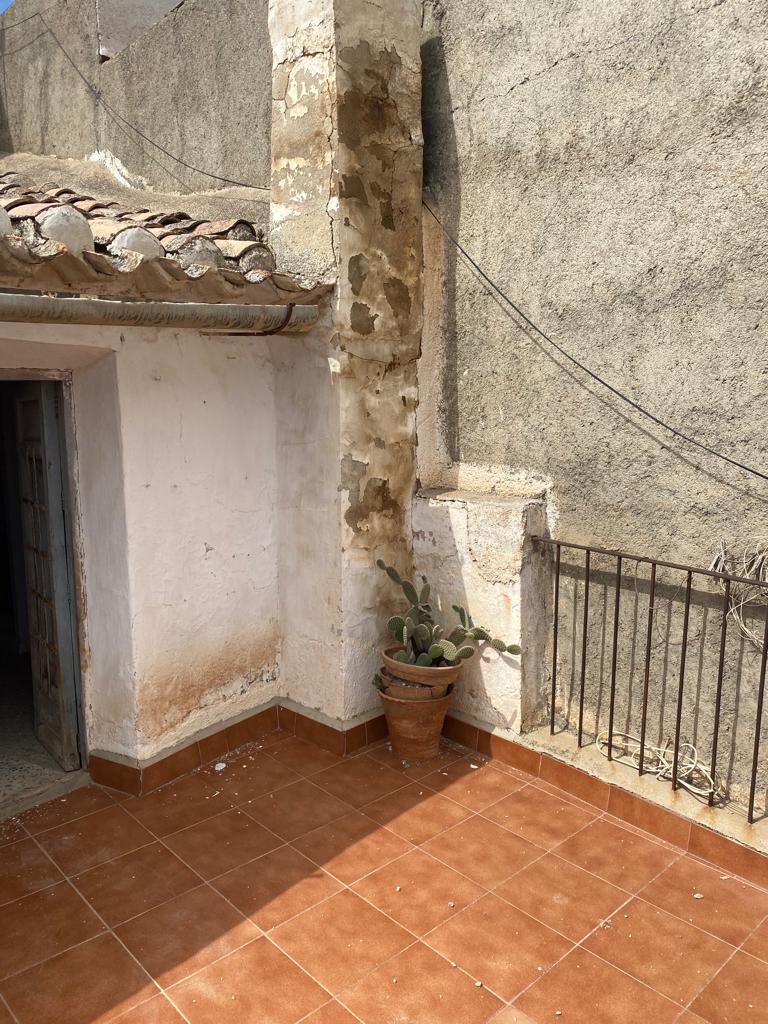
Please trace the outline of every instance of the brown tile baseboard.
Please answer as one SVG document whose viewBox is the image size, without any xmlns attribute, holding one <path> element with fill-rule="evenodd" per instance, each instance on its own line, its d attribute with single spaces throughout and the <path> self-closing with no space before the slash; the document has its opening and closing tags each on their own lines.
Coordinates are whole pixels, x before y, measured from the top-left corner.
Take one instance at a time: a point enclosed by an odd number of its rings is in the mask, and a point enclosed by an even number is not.
<svg viewBox="0 0 768 1024">
<path fill-rule="evenodd" d="M 446 737 L 486 756 L 490 756 L 551 784 L 627 823 L 678 847 L 690 854 L 762 886 L 768 886 L 768 856 L 672 811 L 666 809 L 549 755 L 450 716 L 445 721 L 443 733 Z"/>
<path fill-rule="evenodd" d="M 768 886 L 768 857 L 755 850 L 549 755 L 453 717 L 447 717 L 443 732 L 446 737 L 470 749 L 494 758 L 553 785 L 631 825 L 637 827 L 698 857 L 763 886 Z M 89 758 L 89 770 L 94 782 L 133 795 L 143 795 L 247 743 L 256 741 L 279 729 L 338 755 L 348 755 L 387 736 L 386 722 L 383 714 L 344 730 L 316 720 L 292 708 L 277 704 L 257 712 L 249 717 L 189 744 L 150 764 L 136 767 L 100 754 Z"/>
<path fill-rule="evenodd" d="M 103 753 L 89 757 L 88 769 L 93 781 L 101 785 L 137 796 L 145 794 L 184 775 L 213 760 L 248 743 L 254 742 L 279 729 L 307 740 L 324 749 L 340 755 L 349 754 L 386 736 L 386 722 L 383 715 L 345 730 L 338 729 L 280 705 L 273 705 L 207 736 L 192 742 L 147 765 L 132 765 Z"/>
</svg>

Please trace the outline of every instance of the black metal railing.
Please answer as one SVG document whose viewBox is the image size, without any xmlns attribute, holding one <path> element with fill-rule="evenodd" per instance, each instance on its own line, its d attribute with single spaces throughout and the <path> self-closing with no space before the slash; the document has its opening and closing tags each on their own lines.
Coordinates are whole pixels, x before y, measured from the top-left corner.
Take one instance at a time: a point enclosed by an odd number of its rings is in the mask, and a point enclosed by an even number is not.
<svg viewBox="0 0 768 1024">
<path fill-rule="evenodd" d="M 637 771 L 642 776 L 646 769 L 648 714 L 658 568 L 676 570 L 684 574 L 685 586 L 682 619 L 682 637 L 677 685 L 672 752 L 671 783 L 674 790 L 678 789 L 687 655 L 693 578 L 704 577 L 717 580 L 722 588 L 721 621 L 719 636 L 709 777 L 714 781 L 718 770 L 718 741 L 721 725 L 729 615 L 733 584 L 744 584 L 768 596 L 768 582 L 622 551 L 535 536 L 533 543 L 554 549 L 554 576 L 550 726 L 550 732 L 555 733 L 558 677 L 558 644 L 560 628 L 561 581 L 564 549 L 584 553 L 583 570 L 583 601 L 581 624 L 580 664 L 573 677 L 578 679 L 578 701 L 577 740 L 579 748 L 584 745 L 585 720 L 585 696 L 588 679 L 588 661 L 590 590 L 595 555 L 615 560 L 615 571 L 606 577 L 606 586 L 613 591 L 613 618 L 610 648 L 610 683 L 608 713 L 607 758 L 613 760 L 615 745 L 615 717 L 621 619 L 622 572 L 627 562 L 649 566 L 647 619 L 645 630 L 639 745 Z M 756 695 L 756 705 L 747 814 L 750 825 L 754 822 L 768 651 L 768 605 L 761 605 L 765 620 Z M 714 784 L 707 796 L 711 807 L 715 799 Z"/>
</svg>

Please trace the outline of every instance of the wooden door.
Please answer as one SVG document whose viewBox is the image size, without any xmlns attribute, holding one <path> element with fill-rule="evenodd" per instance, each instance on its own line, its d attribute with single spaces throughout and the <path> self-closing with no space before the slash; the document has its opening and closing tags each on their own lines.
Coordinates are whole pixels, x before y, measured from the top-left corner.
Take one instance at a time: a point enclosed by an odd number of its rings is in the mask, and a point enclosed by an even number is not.
<svg viewBox="0 0 768 1024">
<path fill-rule="evenodd" d="M 22 509 L 22 525 L 33 685 L 35 732 L 39 740 L 65 770 L 76 770 L 81 764 L 78 742 L 74 619 L 68 555 L 63 482 L 64 450 L 60 416 L 60 396 L 57 382 L 41 381 L 18 384 L 15 397 L 17 450 L 19 458 L 19 486 Z"/>
</svg>

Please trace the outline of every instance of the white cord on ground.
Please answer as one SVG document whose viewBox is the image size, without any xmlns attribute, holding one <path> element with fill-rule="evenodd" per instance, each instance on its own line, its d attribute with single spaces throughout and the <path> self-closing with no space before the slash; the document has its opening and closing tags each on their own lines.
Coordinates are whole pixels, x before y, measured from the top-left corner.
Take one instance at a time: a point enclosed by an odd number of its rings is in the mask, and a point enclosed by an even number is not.
<svg viewBox="0 0 768 1024">
<path fill-rule="evenodd" d="M 689 743 L 681 743 L 679 748 L 677 781 L 680 786 L 697 796 L 709 797 L 710 793 L 716 793 L 719 787 L 699 758 L 696 747 Z M 674 750 L 670 740 L 662 747 L 646 743 L 644 750 L 643 768 L 644 772 L 654 775 L 660 780 L 672 781 Z M 640 739 L 632 734 L 613 732 L 612 755 L 617 760 L 626 759 L 635 769 L 639 769 L 640 761 Z M 604 756 L 608 757 L 608 732 L 598 734 L 596 741 L 598 749 Z"/>
</svg>

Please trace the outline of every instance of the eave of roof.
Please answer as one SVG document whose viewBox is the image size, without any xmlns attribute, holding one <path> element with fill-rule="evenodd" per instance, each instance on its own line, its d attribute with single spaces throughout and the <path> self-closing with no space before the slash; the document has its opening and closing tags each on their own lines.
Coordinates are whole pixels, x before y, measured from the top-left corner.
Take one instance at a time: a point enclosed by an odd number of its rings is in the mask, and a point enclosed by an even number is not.
<svg viewBox="0 0 768 1024">
<path fill-rule="evenodd" d="M 329 286 L 311 283 L 289 274 L 278 272 L 261 225 L 235 213 L 241 206 L 231 196 L 223 211 L 216 197 L 175 197 L 180 207 L 170 211 L 156 208 L 153 194 L 120 187 L 98 196 L 81 188 L 52 183 L 50 179 L 37 186 L 24 171 L 7 167 L 8 160 L 0 161 L 0 288 L 137 300 L 249 304 L 312 304 L 329 291 Z M 26 161 L 34 170 L 41 162 L 49 174 L 59 162 L 30 156 Z M 180 206 L 187 198 L 195 209 L 195 216 Z M 213 209 L 225 215 L 207 218 L 203 213 Z M 62 169 L 72 171 L 73 161 L 61 161 Z"/>
</svg>

